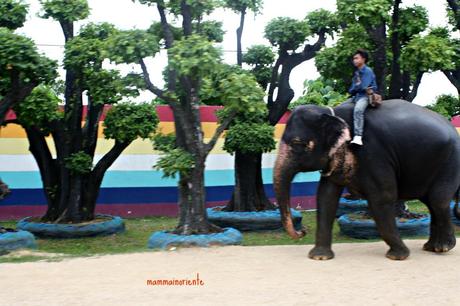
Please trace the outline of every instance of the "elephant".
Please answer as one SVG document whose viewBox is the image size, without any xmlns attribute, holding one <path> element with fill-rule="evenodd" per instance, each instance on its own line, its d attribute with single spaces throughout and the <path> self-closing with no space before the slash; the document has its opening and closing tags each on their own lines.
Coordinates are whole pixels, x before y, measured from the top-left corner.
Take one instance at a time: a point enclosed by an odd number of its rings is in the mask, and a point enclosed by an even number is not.
<svg viewBox="0 0 460 306">
<path fill-rule="evenodd" d="M 288 120 L 280 142 L 274 168 L 274 188 L 283 226 L 289 236 L 295 239 L 305 236 L 305 230 L 294 230 L 290 213 L 290 188 L 292 180 L 297 173 L 302 172 L 320 171 L 321 175 L 317 190 L 317 228 L 314 246 L 308 254 L 309 258 L 317 260 L 326 260 L 335 257 L 332 248 L 332 229 L 339 200 L 345 188 L 368 201 L 370 209 L 380 235 L 389 247 L 386 257 L 395 260 L 405 260 L 411 253 L 401 239 L 396 226 L 394 205 L 397 201 L 418 199 L 428 207 L 431 218 L 429 239 L 423 246 L 424 250 L 434 252 L 447 252 L 455 246 L 456 240 L 450 214 L 450 203 L 453 198 L 458 199 L 454 211 L 460 217 L 458 202 L 460 183 L 460 138 L 456 130 L 446 118 L 425 108 L 403 100 L 394 99 L 384 101 L 380 107 L 367 109 L 365 115 L 365 125 L 363 137 L 364 146 L 351 145 L 354 102 L 345 102 L 334 108 L 315 105 L 304 105 L 296 107 L 292 112 Z"/>
</svg>

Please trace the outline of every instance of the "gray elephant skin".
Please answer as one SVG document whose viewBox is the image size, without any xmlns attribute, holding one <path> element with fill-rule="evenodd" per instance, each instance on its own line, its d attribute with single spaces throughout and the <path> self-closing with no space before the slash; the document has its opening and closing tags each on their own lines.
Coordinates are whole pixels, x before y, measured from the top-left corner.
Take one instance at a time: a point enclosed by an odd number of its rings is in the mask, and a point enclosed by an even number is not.
<svg viewBox="0 0 460 306">
<path fill-rule="evenodd" d="M 274 187 L 284 227 L 288 234 L 295 239 L 302 237 L 306 231 L 296 231 L 292 224 L 289 207 L 291 181 L 298 172 L 321 171 L 321 177 L 317 192 L 317 221 L 316 244 L 309 254 L 310 259 L 323 260 L 334 258 L 334 254 L 331 248 L 333 224 L 340 197 L 345 187 L 351 192 L 368 200 L 369 206 L 381 237 L 390 248 L 386 254 L 389 259 L 402 260 L 407 258 L 410 252 L 401 239 L 396 226 L 394 211 L 394 206 L 397 201 L 418 199 L 427 205 L 431 215 L 430 236 L 422 249 L 433 252 L 447 252 L 455 246 L 456 240 L 450 214 L 450 203 L 453 198 L 458 198 L 460 183 L 460 137 L 450 122 L 443 117 L 423 107 L 401 100 L 387 100 L 378 108 L 367 108 L 365 115 L 365 125 L 363 137 L 364 146 L 357 146 L 349 143 L 352 136 L 353 103 L 344 103 L 334 109 L 313 105 L 300 106 L 294 109 L 288 121 L 280 143 L 274 170 Z M 458 204 L 455 208 L 456 216 L 460 216 Z"/>
</svg>

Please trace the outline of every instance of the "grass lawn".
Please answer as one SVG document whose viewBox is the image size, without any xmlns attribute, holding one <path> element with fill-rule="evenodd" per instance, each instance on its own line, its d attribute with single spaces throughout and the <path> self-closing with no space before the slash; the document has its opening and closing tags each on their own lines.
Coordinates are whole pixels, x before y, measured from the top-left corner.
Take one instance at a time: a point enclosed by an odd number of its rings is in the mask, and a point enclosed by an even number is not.
<svg viewBox="0 0 460 306">
<path fill-rule="evenodd" d="M 151 251 L 146 247 L 148 239 L 152 232 L 162 230 L 171 230 L 176 226 L 177 222 L 176 218 L 160 217 L 149 217 L 147 218 L 141 218 L 125 219 L 126 229 L 125 233 L 102 237 L 98 237 L 74 239 L 37 239 L 38 249 L 32 252 L 15 252 L 9 255 L 0 256 L 0 263 L 9 262 L 20 262 L 42 260 L 55 261 L 70 257 L 80 256 L 88 256 L 136 252 Z M 283 230 L 260 232 L 243 232 L 243 246 L 271 245 L 301 245 L 314 243 L 314 237 L 316 225 L 316 212 L 313 211 L 303 212 L 303 224 L 307 229 L 307 235 L 301 239 L 297 240 L 292 240 Z M 366 240 L 354 239 L 341 235 L 339 231 L 339 225 L 335 222 L 333 243 L 348 242 L 362 242 L 377 241 L 380 239 Z M 421 203 L 415 201 L 409 203 L 410 210 L 414 212 L 427 212 L 426 207 Z M 0 226 L 10 227 L 15 228 L 16 221 L 2 221 Z M 456 227 L 457 236 L 460 237 L 460 227 Z"/>
</svg>

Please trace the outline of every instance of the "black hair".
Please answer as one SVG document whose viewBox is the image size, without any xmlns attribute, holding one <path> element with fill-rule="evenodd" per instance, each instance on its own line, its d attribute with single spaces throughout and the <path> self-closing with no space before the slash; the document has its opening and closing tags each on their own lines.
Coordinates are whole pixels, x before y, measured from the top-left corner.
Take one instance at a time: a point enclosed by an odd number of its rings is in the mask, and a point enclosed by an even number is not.
<svg viewBox="0 0 460 306">
<path fill-rule="evenodd" d="M 368 62 L 369 58 L 369 54 L 366 50 L 362 49 L 358 49 L 354 52 L 353 57 L 358 54 L 364 58 L 366 63 Z"/>
</svg>

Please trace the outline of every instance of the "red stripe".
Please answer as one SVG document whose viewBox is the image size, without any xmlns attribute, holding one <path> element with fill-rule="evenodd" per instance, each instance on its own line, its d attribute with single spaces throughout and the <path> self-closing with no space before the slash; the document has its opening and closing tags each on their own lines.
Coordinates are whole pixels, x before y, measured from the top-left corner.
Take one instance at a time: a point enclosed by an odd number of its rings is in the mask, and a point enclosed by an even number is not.
<svg viewBox="0 0 460 306">
<path fill-rule="evenodd" d="M 178 211 L 177 203 L 147 203 L 143 204 L 97 204 L 96 211 L 98 213 L 116 215 L 124 217 L 135 217 L 158 216 L 162 216 L 177 217 Z M 0 220 L 15 220 L 29 216 L 43 216 L 46 211 L 46 205 L 14 205 L 10 206 L 0 206 Z M 316 196 L 304 196 L 302 197 L 293 197 L 291 200 L 291 207 L 295 208 L 299 206 L 303 209 L 314 209 L 316 206 Z M 210 207 L 221 206 L 225 205 L 228 201 L 216 201 L 214 202 L 208 202 L 205 206 Z M 269 200 L 275 201 L 275 199 L 273 198 Z"/>
<path fill-rule="evenodd" d="M 217 122 L 217 118 L 215 112 L 216 110 L 224 108 L 221 106 L 200 106 L 200 114 L 202 122 Z M 170 107 L 166 105 L 160 105 L 156 107 L 158 116 L 161 122 L 174 122 L 174 119 L 172 111 Z M 6 121 L 12 121 L 16 119 L 16 115 L 13 110 L 9 110 L 6 116 Z M 101 116 L 100 121 L 104 121 L 106 116 L 107 111 L 113 106 L 107 104 L 104 108 L 103 114 Z M 87 112 L 87 106 L 83 106 L 83 116 L 82 120 L 85 120 Z"/>
<path fill-rule="evenodd" d="M 460 116 L 456 116 L 452 118 L 451 123 L 456 127 L 460 128 Z"/>
</svg>

